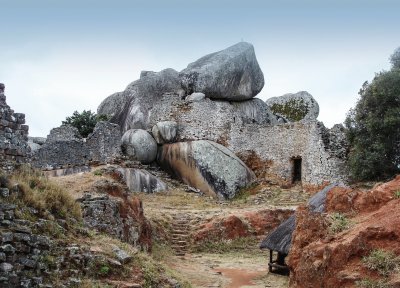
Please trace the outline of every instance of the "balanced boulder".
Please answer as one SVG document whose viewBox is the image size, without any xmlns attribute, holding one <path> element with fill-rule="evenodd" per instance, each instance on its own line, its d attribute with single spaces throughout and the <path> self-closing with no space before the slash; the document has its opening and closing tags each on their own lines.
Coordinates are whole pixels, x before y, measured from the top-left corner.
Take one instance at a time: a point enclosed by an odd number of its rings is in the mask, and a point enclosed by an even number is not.
<svg viewBox="0 0 400 288">
<path fill-rule="evenodd" d="M 160 149 L 157 158 L 159 165 L 176 177 L 180 179 L 185 183 L 200 190 L 204 193 L 211 196 L 216 196 L 222 199 L 232 199 L 241 188 L 245 187 L 255 179 L 254 173 L 237 157 L 229 150 L 221 145 L 211 141 L 199 140 L 200 141 L 182 142 L 163 145 Z"/>
<path fill-rule="evenodd" d="M 157 151 L 157 144 L 153 137 L 145 130 L 137 129 L 130 129 L 124 133 L 121 140 L 122 144 L 121 143 L 122 152 L 133 159 L 139 161 L 144 164 L 148 164 L 152 162 L 156 159 Z"/>
<path fill-rule="evenodd" d="M 311 121 L 317 119 L 319 112 L 319 106 L 316 100 L 312 96 L 312 95 L 305 91 L 301 91 L 294 94 L 290 93 L 279 97 L 274 97 L 267 99 L 266 103 L 274 114 L 275 114 L 280 118 L 286 119 L 286 122 L 307 121 Z"/>
<path fill-rule="evenodd" d="M 174 121 L 162 121 L 153 126 L 152 131 L 153 136 L 158 144 L 169 143 L 173 142 L 175 141 L 177 136 L 178 124 Z"/>
<path fill-rule="evenodd" d="M 224 50 L 207 55 L 188 65 L 186 69 L 182 70 L 179 74 L 182 86 L 188 96 L 194 92 L 202 92 L 210 98 L 215 99 L 221 99 L 231 101 L 240 101 L 250 99 L 257 95 L 262 89 L 264 85 L 264 77 L 256 58 L 254 48 L 251 44 L 245 42 L 241 42 Z"/>
</svg>

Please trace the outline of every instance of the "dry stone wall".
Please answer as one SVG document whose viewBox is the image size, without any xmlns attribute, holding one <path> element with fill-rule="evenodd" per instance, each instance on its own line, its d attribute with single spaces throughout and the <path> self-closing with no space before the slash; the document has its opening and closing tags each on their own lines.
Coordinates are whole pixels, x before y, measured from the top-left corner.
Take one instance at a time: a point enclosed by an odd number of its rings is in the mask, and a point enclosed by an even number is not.
<svg viewBox="0 0 400 288">
<path fill-rule="evenodd" d="M 32 165 L 37 168 L 46 170 L 63 169 L 74 167 L 83 167 L 92 164 L 102 164 L 111 163 L 121 155 L 121 133 L 118 125 L 107 122 L 98 122 L 92 134 L 90 134 L 86 140 L 80 137 L 77 129 L 67 125 L 52 129 L 46 141 L 32 156 Z"/>
<path fill-rule="evenodd" d="M 163 97 L 160 104 L 154 107 L 150 116 L 150 123 L 155 123 L 159 121 L 176 121 L 178 125 L 178 132 L 177 141 L 210 140 L 222 144 L 241 157 L 249 167 L 254 169 L 252 164 L 256 161 L 261 161 L 263 167 L 269 175 L 276 176 L 284 182 L 289 184 L 292 180 L 295 158 L 301 159 L 301 179 L 303 184 L 316 186 L 337 181 L 346 182 L 346 160 L 348 148 L 343 126 L 337 124 L 331 129 L 325 128 L 323 124 L 315 120 L 279 124 L 275 121 L 266 121 L 272 117 L 261 117 L 256 113 L 261 109 L 255 99 L 238 103 L 232 103 L 225 101 L 215 101 L 207 99 L 197 102 L 189 102 L 181 101 L 177 95 L 170 94 Z M 255 155 L 256 159 L 248 157 Z"/>
<path fill-rule="evenodd" d="M 343 130 L 335 130 L 331 131 L 323 126 L 323 124 L 317 121 L 300 122 L 270 126 L 248 125 L 239 128 L 234 126 L 227 143 L 229 147 L 236 153 L 242 155 L 248 155 L 254 151 L 261 161 L 269 162 L 269 174 L 277 176 L 287 183 L 291 183 L 293 178 L 294 168 L 294 159 L 301 159 L 301 179 L 303 184 L 316 185 L 321 185 L 325 183 L 340 182 L 347 182 L 347 175 L 346 164 L 347 146 L 346 142 L 333 142 L 332 138 L 335 139 L 344 139 Z M 338 154 L 339 150 L 343 152 Z"/>
<path fill-rule="evenodd" d="M 5 85 L 0 83 L 0 169 L 7 172 L 12 171 L 16 163 L 25 163 L 30 152 L 30 148 L 28 144 L 28 136 L 29 126 L 25 124 L 25 114 L 20 113 L 16 113 L 7 105 L 4 93 Z"/>
</svg>

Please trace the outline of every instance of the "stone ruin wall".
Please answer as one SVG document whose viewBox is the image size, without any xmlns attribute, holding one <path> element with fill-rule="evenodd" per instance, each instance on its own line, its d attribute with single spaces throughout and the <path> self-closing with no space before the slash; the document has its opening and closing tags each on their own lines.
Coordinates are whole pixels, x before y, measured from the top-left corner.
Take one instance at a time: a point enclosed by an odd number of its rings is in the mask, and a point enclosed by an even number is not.
<svg viewBox="0 0 400 288">
<path fill-rule="evenodd" d="M 30 151 L 28 143 L 28 136 L 29 126 L 25 124 L 25 114 L 20 113 L 16 113 L 7 105 L 4 93 L 5 85 L 0 83 L 0 169 L 6 172 L 11 172 L 14 168 L 16 164 L 27 162 Z"/>
<path fill-rule="evenodd" d="M 301 176 L 303 185 L 318 186 L 334 182 L 347 182 L 347 177 L 346 162 L 345 158 L 336 157 L 337 150 L 329 150 L 333 143 L 324 142 L 324 138 L 330 137 L 329 132 L 320 122 L 313 121 L 311 122 L 301 122 L 268 126 L 263 126 L 251 124 L 247 124 L 240 128 L 234 126 L 228 141 L 228 147 L 244 158 L 254 152 L 260 160 L 265 162 L 268 167 L 268 174 L 278 176 L 285 184 L 291 184 L 293 175 L 293 158 L 302 158 Z"/>
<path fill-rule="evenodd" d="M 346 159 L 347 153 L 347 145 L 344 134 L 338 125 L 331 129 L 325 128 L 322 123 L 315 120 L 273 125 L 265 123 L 265 118 L 251 110 L 246 111 L 238 110 L 228 101 L 213 101 L 208 99 L 198 102 L 183 102 L 175 95 L 171 94 L 163 96 L 161 104 L 154 107 L 150 116 L 151 126 L 159 121 L 172 120 L 178 123 L 178 141 L 203 140 L 210 140 L 221 144 L 229 148 L 253 169 L 258 164 L 253 162 L 260 162 L 257 168 L 266 169 L 267 176 L 277 177 L 281 184 L 291 184 L 293 172 L 293 158 L 302 157 L 302 183 L 311 186 L 319 186 L 327 183 L 347 181 Z"/>
<path fill-rule="evenodd" d="M 46 141 L 32 156 L 32 165 L 37 168 L 44 170 L 61 170 L 52 174 L 54 175 L 74 173 L 77 171 L 88 171 L 88 165 L 96 165 L 109 163 L 113 163 L 121 154 L 121 133 L 118 125 L 107 122 L 99 122 L 92 133 L 85 139 L 81 138 L 77 129 L 71 126 L 62 126 L 52 129 Z"/>
</svg>

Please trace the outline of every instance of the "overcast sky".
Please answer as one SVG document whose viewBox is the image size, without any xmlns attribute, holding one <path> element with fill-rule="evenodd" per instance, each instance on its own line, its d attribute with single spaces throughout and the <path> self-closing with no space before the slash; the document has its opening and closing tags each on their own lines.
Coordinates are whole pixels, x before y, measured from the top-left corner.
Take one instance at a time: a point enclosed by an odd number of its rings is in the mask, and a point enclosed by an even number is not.
<svg viewBox="0 0 400 288">
<path fill-rule="evenodd" d="M 329 127 L 344 120 L 346 113 L 356 102 L 359 90 L 364 81 L 373 79 L 374 73 L 390 67 L 388 59 L 396 47 L 400 46 L 400 1 L 394 0 L 282 0 L 278 1 L 190 0 L 131 1 L 71 0 L 0 0 L 0 82 L 5 83 L 8 104 L 17 112 L 26 113 L 31 136 L 45 136 L 75 110 L 96 110 L 101 101 L 114 92 L 124 90 L 127 85 L 138 78 L 141 70 L 158 71 L 168 67 L 179 70 L 203 55 L 223 49 L 243 40 L 254 44 L 259 63 L 264 73 L 266 84 L 258 97 L 264 99 L 274 96 L 305 90 L 311 93 L 320 105 L 320 119 Z"/>
</svg>

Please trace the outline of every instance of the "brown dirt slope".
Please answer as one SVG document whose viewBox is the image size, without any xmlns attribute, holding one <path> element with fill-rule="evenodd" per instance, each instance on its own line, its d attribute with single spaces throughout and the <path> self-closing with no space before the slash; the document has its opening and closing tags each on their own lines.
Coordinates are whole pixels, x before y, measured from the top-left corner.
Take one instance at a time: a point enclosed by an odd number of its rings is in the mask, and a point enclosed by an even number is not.
<svg viewBox="0 0 400 288">
<path fill-rule="evenodd" d="M 291 269 L 290 287 L 400 287 L 399 276 L 399 271 L 391 271 L 386 278 L 373 270 L 367 269 L 363 263 L 362 258 L 368 255 L 375 250 L 380 249 L 399 256 L 400 250 L 400 174 L 396 179 L 378 186 L 369 191 L 355 190 L 347 188 L 335 188 L 327 195 L 327 214 L 319 214 L 311 213 L 305 206 L 296 211 L 296 229 L 293 236 L 292 246 L 289 256 L 288 263 Z M 333 233 L 329 228 L 332 222 L 328 216 L 339 212 L 348 220 L 350 228 L 338 233 Z M 380 282 L 387 286 L 364 286 L 359 283 L 363 281 L 372 284 Z"/>
</svg>

